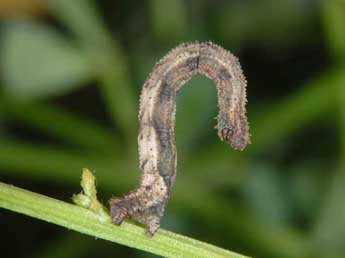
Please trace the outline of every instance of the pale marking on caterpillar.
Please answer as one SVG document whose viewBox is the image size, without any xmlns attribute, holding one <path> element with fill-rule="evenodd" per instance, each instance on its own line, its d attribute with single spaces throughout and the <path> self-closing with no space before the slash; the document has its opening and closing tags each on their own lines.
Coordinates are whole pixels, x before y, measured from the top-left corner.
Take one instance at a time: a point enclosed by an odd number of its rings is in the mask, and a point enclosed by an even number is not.
<svg viewBox="0 0 345 258">
<path fill-rule="evenodd" d="M 176 92 L 190 79 L 197 74 L 203 74 L 215 82 L 217 90 L 219 110 L 217 128 L 220 139 L 229 142 L 233 148 L 243 150 L 250 141 L 249 136 L 249 128 L 247 120 L 245 107 L 246 101 L 246 81 L 237 58 L 221 47 L 210 42 L 202 43 L 184 43 L 172 50 L 154 66 L 152 73 L 144 84 L 140 100 L 139 122 L 140 126 L 138 136 L 140 167 L 142 172 L 140 184 L 138 187 L 121 198 L 114 197 L 109 200 L 112 220 L 114 224 L 120 225 L 124 218 L 130 218 L 148 226 L 148 235 L 153 236 L 160 226 L 160 220 L 163 215 L 165 206 L 169 198 L 176 173 L 177 160 L 176 156 L 175 133 Z"/>
</svg>

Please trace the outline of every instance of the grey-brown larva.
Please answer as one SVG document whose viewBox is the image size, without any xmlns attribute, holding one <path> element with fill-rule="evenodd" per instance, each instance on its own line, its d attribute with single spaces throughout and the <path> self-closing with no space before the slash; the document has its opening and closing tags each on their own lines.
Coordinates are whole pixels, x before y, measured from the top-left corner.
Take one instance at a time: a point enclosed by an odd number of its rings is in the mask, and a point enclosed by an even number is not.
<svg viewBox="0 0 345 258">
<path fill-rule="evenodd" d="M 217 90 L 219 110 L 217 128 L 220 139 L 229 142 L 233 148 L 243 150 L 250 141 L 249 137 L 245 106 L 246 102 L 246 81 L 237 58 L 221 47 L 210 42 L 202 43 L 183 43 L 171 51 L 155 65 L 153 70 L 143 87 L 140 104 L 139 119 L 140 126 L 138 136 L 140 167 L 142 172 L 140 184 L 138 187 L 121 198 L 114 197 L 109 200 L 113 224 L 120 224 L 126 217 L 144 224 L 148 227 L 148 235 L 152 236 L 157 231 L 176 176 L 175 116 L 176 106 L 176 94 L 185 83 L 195 75 L 202 74 L 215 82 Z"/>
</svg>

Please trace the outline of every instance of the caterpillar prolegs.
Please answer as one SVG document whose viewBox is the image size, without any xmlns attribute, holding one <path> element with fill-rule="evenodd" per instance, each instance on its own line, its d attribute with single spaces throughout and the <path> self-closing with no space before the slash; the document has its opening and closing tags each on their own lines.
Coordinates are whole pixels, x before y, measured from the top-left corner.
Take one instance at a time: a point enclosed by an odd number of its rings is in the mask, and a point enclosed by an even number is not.
<svg viewBox="0 0 345 258">
<path fill-rule="evenodd" d="M 140 102 L 139 121 L 140 126 L 138 136 L 140 167 L 142 173 L 139 186 L 121 198 L 114 197 L 109 200 L 112 220 L 113 224 L 121 224 L 124 218 L 129 218 L 144 224 L 148 227 L 148 235 L 153 236 L 159 227 L 165 206 L 169 198 L 172 186 L 175 180 L 177 160 L 176 156 L 175 131 L 176 94 L 187 81 L 197 74 L 202 74 L 215 82 L 217 91 L 219 112 L 217 119 L 217 128 L 220 139 L 228 142 L 236 149 L 243 150 L 250 141 L 249 136 L 249 128 L 246 116 L 246 81 L 237 58 L 221 47 L 210 42 L 201 43 L 184 43 L 172 50 L 155 65 L 152 72 L 143 86 Z"/>
</svg>

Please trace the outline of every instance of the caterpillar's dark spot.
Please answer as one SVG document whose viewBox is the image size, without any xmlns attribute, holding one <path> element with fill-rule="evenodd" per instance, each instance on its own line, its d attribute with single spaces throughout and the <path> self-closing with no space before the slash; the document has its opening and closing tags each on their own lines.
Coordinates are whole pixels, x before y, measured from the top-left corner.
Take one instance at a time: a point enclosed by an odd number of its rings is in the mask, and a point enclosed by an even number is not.
<svg viewBox="0 0 345 258">
<path fill-rule="evenodd" d="M 143 170 L 148 161 L 147 159 L 143 161 L 141 167 L 140 166 L 141 170 Z"/>
<path fill-rule="evenodd" d="M 230 140 L 230 139 L 234 132 L 232 128 L 226 127 L 222 129 L 221 132 L 222 135 L 225 140 Z"/>
<path fill-rule="evenodd" d="M 156 129 L 156 130 L 160 144 L 163 147 L 165 147 L 169 145 L 171 141 L 171 134 L 169 129 Z"/>
<path fill-rule="evenodd" d="M 171 100 L 171 99 L 173 95 L 173 90 L 171 86 L 170 86 L 166 80 L 162 80 L 161 85 L 161 89 L 159 95 L 159 103 L 165 103 Z"/>
<path fill-rule="evenodd" d="M 171 171 L 170 171 L 164 175 L 163 173 L 159 174 L 163 177 L 164 182 L 168 189 L 170 189 L 173 183 L 174 177 L 168 174 L 171 174 Z"/>
<path fill-rule="evenodd" d="M 199 56 L 195 56 L 197 57 L 188 58 L 186 61 L 186 65 L 189 69 L 191 71 L 197 70 L 199 65 Z"/>
<path fill-rule="evenodd" d="M 221 68 L 218 73 L 218 79 L 223 80 L 228 80 L 232 78 L 229 72 L 229 71 L 224 68 Z"/>
</svg>

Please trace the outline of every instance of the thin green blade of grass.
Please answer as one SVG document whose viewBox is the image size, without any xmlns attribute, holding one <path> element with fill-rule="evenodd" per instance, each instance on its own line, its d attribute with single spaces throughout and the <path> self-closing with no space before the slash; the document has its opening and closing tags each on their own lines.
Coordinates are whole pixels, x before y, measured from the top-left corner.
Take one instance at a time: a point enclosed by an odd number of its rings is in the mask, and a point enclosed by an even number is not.
<svg viewBox="0 0 345 258">
<path fill-rule="evenodd" d="M 95 65 L 101 84 L 104 96 L 114 123 L 122 130 L 123 134 L 127 136 L 130 141 L 135 133 L 137 112 L 136 111 L 136 104 L 128 70 L 128 65 L 124 54 L 120 46 L 117 41 L 112 39 L 109 33 L 106 29 L 103 23 L 91 1 L 77 0 L 73 1 L 65 0 L 56 1 L 50 0 L 45 2 L 49 10 L 68 28 L 72 31 L 81 45 L 89 54 L 92 61 Z"/>
<path fill-rule="evenodd" d="M 306 124 L 311 122 L 336 109 L 336 105 L 337 87 L 345 85 L 345 79 L 344 68 L 340 67 L 337 67 L 325 73 L 319 78 L 308 83 L 295 93 L 285 99 L 279 101 L 279 103 L 272 105 L 260 114 L 258 114 L 250 120 L 252 137 L 253 144 L 249 147 L 250 151 L 255 152 L 260 151 L 263 147 L 267 146 L 296 131 L 301 128 Z"/>
<path fill-rule="evenodd" d="M 100 181 L 104 180 L 106 186 L 110 189 L 117 185 L 122 190 L 126 190 L 125 187 L 129 185 L 131 181 L 135 181 L 134 177 L 136 173 L 128 173 L 128 171 L 136 171 L 136 166 L 130 167 L 131 162 L 124 161 L 121 157 L 98 155 L 92 155 L 84 153 L 74 152 L 69 150 L 53 148 L 42 145 L 36 145 L 10 140 L 0 140 L 0 165 L 3 175 L 8 171 L 11 176 L 15 175 L 33 180 L 42 181 L 52 181 L 65 184 L 75 182 L 79 177 L 79 171 L 84 167 L 91 167 L 99 175 Z M 126 172 L 126 177 L 122 175 Z"/>
<path fill-rule="evenodd" d="M 345 50 L 345 31 L 343 27 L 345 20 L 345 2 L 341 0 L 330 0 L 322 2 L 323 20 L 323 24 L 327 38 L 327 42 L 329 45 L 335 61 L 341 64 L 344 64 Z M 340 170 L 344 175 L 345 179 L 345 160 L 344 156 L 345 152 L 345 104 L 344 106 L 345 96 L 344 83 L 338 86 L 335 90 L 336 94 L 335 102 L 339 108 L 337 113 L 339 117 L 340 135 L 341 142 L 340 143 Z M 342 66 L 343 75 L 345 72 L 345 67 Z"/>
<path fill-rule="evenodd" d="M 324 29 L 327 37 L 327 42 L 330 50 L 333 55 L 334 59 L 340 63 L 344 63 L 345 51 L 345 31 L 343 27 L 345 22 L 345 2 L 342 0 L 329 0 L 327 1 L 321 1 L 323 24 Z"/>
<path fill-rule="evenodd" d="M 339 163 L 340 161 L 339 168 L 339 173 L 341 173 L 343 179 L 345 179 L 345 92 L 344 85 L 340 85 L 338 90 L 339 94 L 338 95 L 338 109 L 339 121 L 340 131 L 339 129 L 340 137 L 340 158 Z M 345 69 L 344 72 L 345 74 Z"/>
<path fill-rule="evenodd" d="M 35 129 L 37 129 L 52 136 L 62 140 L 79 146 L 98 153 L 113 153 L 113 156 L 120 152 L 117 145 L 119 141 L 112 133 L 95 122 L 93 122 L 86 118 L 71 113 L 58 107 L 40 103 L 31 103 L 25 104 L 6 100 L 2 100 L 3 111 L 5 112 L 10 119 L 15 119 Z"/>
<path fill-rule="evenodd" d="M 320 209 L 315 220 L 311 238 L 313 243 L 316 247 L 316 251 L 323 257 L 342 257 L 344 253 L 345 221 L 345 202 L 344 198 L 345 194 L 344 188 L 345 174 L 345 107 L 344 103 L 345 99 L 344 80 L 343 84 L 339 84 L 333 91 L 335 95 L 333 102 L 337 106 L 336 112 L 339 129 L 339 136 L 340 140 L 339 147 L 339 162 L 337 171 L 333 176 L 331 184 L 326 185 L 327 189 Z M 327 42 L 330 51 L 333 55 L 334 61 L 341 65 L 343 74 L 345 74 L 344 60 L 345 54 L 345 32 L 343 27 L 345 20 L 345 1 L 339 0 L 322 1 L 323 20 L 323 24 L 327 38 Z"/>
<path fill-rule="evenodd" d="M 166 2 L 163 2 L 159 0 L 149 0 L 149 7 L 151 22 L 151 26 L 153 31 L 155 35 L 158 39 L 167 41 L 167 42 L 171 41 L 171 38 L 177 39 L 181 39 L 186 35 L 187 27 L 187 21 L 186 4 L 184 1 L 178 0 Z"/>
<path fill-rule="evenodd" d="M 320 257 L 340 257 L 344 254 L 345 232 L 345 193 L 344 184 L 345 178 L 343 175 L 342 171 L 338 171 L 333 177 L 330 183 L 325 186 L 327 189 L 325 192 L 321 207 L 318 213 L 311 232 L 311 241 L 315 247 L 315 251 L 320 254 Z"/>
<path fill-rule="evenodd" d="M 101 222 L 96 214 L 86 209 L 32 192 L 2 183 L 0 183 L 0 206 L 7 209 L 17 212 L 68 228 L 89 235 L 121 244 L 167 257 L 246 257 L 241 255 L 183 236 L 172 233 L 161 229 L 152 239 L 145 235 L 145 228 L 126 222 L 120 227 L 112 225 L 111 223 Z"/>
</svg>

